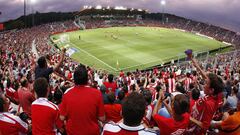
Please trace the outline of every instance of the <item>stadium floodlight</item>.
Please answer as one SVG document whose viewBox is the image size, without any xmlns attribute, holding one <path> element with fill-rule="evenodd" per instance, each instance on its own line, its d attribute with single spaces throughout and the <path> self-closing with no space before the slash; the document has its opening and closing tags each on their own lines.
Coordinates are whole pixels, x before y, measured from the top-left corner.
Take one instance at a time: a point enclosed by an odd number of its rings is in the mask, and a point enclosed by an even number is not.
<svg viewBox="0 0 240 135">
<path fill-rule="evenodd" d="M 120 10 L 127 10 L 127 8 L 122 6 L 117 6 L 113 9 Z"/>
<path fill-rule="evenodd" d="M 102 9 L 102 6 L 100 5 L 98 5 L 94 8 L 97 9 Z"/>
<path fill-rule="evenodd" d="M 161 5 L 164 6 L 166 5 L 166 1 L 165 0 L 161 0 Z"/>
<path fill-rule="evenodd" d="M 106 9 L 110 9 L 110 5 L 109 7 L 108 5 Z"/>
<path fill-rule="evenodd" d="M 83 7 L 84 9 L 88 9 L 88 5 L 84 5 Z"/>
<path fill-rule="evenodd" d="M 34 26 L 34 19 L 35 21 L 34 16 L 34 4 L 35 6 L 38 1 L 36 0 L 30 0 L 30 4 L 32 12 L 32 26 Z"/>
<path fill-rule="evenodd" d="M 37 3 L 37 0 L 30 0 L 30 1 L 32 5 Z"/>
<path fill-rule="evenodd" d="M 166 4 L 166 0 L 161 0 L 162 10 L 163 10 L 162 13 L 162 22 L 164 25 L 164 8 Z"/>
<path fill-rule="evenodd" d="M 142 9 L 138 9 L 138 11 L 144 11 Z"/>
</svg>

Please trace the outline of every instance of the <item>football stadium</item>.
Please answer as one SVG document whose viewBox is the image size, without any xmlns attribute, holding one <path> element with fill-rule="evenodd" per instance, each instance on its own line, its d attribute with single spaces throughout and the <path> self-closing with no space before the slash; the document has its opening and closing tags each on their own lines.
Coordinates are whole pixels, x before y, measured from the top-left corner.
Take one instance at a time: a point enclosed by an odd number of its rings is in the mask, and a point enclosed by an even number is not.
<svg viewBox="0 0 240 135">
<path fill-rule="evenodd" d="M 0 135 L 128 135 L 239 135 L 240 131 L 240 45 L 240 38 L 239 19 L 235 13 L 240 12 L 236 5 L 240 5 L 239 1 L 215 1 L 197 0 L 180 2 L 176 0 L 148 0 L 135 1 L 115 0 L 91 0 L 87 1 L 79 0 L 60 1 L 52 0 L 47 1 L 27 0 L 15 0 L 11 2 L 0 3 L 0 131 Z"/>
<path fill-rule="evenodd" d="M 107 9 L 107 7 L 99 7 L 95 10 L 86 6 L 84 10 L 77 14 L 77 21 L 82 30 L 71 32 L 64 32 L 60 34 L 54 34 L 50 39 L 60 48 L 66 47 L 69 48 L 70 56 L 72 58 L 79 62 L 92 67 L 110 72 L 115 74 L 122 70 L 125 71 L 133 71 L 137 69 L 143 70 L 148 69 L 154 66 L 160 66 L 173 61 L 178 61 L 186 56 L 184 51 L 190 48 L 193 49 L 196 56 L 203 53 L 208 54 L 213 51 L 217 52 L 221 48 L 227 48 L 232 46 L 228 43 L 219 41 L 211 37 L 202 34 L 197 31 L 192 31 L 190 32 L 186 30 L 173 27 L 168 27 L 160 21 L 159 22 L 155 21 L 156 26 L 150 24 L 141 19 L 141 14 L 147 14 L 145 10 L 141 11 L 134 9 L 125 9 L 124 12 L 120 12 L 122 9 L 111 8 Z M 96 14 L 95 17 L 100 19 L 105 18 L 105 21 L 102 21 L 102 26 L 96 27 L 90 27 L 86 29 L 87 22 L 83 20 L 90 15 Z M 111 20 L 110 14 L 112 15 L 116 14 L 116 17 L 132 14 L 132 16 L 125 16 L 125 18 L 131 17 L 131 21 L 127 22 Z M 99 13 L 103 14 L 99 18 Z M 135 18 L 138 22 L 133 22 Z M 104 11 L 104 14 L 100 13 Z"/>
<path fill-rule="evenodd" d="M 87 65 L 100 69 L 104 69 L 110 72 L 119 72 L 120 70 L 129 71 L 134 71 L 135 69 L 139 69 L 143 70 L 157 65 L 163 65 L 173 60 L 178 60 L 178 58 L 184 58 L 185 56 L 184 51 L 191 47 L 196 54 L 206 52 L 213 50 L 217 50 L 221 47 L 230 46 L 216 40 L 210 39 L 204 36 L 196 35 L 176 29 L 172 29 L 156 27 L 113 27 L 111 28 L 103 28 L 86 30 L 82 31 L 72 32 L 65 33 L 53 36 L 52 39 L 57 39 L 54 41 L 61 41 L 57 44 L 60 48 L 65 47 L 71 48 L 73 53 L 71 57 L 76 60 Z"/>
</svg>

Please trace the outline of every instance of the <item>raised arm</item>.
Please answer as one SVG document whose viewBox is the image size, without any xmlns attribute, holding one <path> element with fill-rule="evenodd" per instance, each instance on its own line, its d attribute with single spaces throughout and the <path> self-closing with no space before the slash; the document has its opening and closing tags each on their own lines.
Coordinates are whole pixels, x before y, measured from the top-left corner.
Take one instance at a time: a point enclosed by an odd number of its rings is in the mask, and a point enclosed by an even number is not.
<svg viewBox="0 0 240 135">
<path fill-rule="evenodd" d="M 200 73 L 204 79 L 205 79 L 209 78 L 207 77 L 207 73 L 200 67 L 196 59 L 194 58 L 193 57 L 192 62 L 193 66 L 196 67 L 196 68 Z"/>
<path fill-rule="evenodd" d="M 63 48 L 62 51 L 61 58 L 57 65 L 53 68 L 53 71 L 59 70 L 58 69 L 63 62 L 63 61 L 65 57 L 66 48 Z"/>
<path fill-rule="evenodd" d="M 159 97 L 157 103 L 154 108 L 152 115 L 153 116 L 158 113 L 158 110 L 162 107 L 162 103 L 164 99 L 164 95 L 162 91 L 159 91 Z"/>
</svg>

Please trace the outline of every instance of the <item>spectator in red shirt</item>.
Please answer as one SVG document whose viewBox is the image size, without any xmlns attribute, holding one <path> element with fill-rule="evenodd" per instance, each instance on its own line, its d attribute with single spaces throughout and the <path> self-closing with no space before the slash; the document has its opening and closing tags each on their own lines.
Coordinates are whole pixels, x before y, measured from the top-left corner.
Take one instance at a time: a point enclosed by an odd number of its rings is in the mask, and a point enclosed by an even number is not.
<svg viewBox="0 0 240 135">
<path fill-rule="evenodd" d="M 10 104 L 10 100 L 3 95 L 0 95 L 0 134 L 5 135 L 19 135 L 20 133 L 23 134 L 27 134 L 28 130 L 28 125 L 18 117 L 12 114 L 8 113 L 8 109 Z"/>
<path fill-rule="evenodd" d="M 184 81 L 184 87 L 186 91 L 189 91 L 191 89 L 189 87 L 190 85 L 193 81 L 191 77 L 191 75 L 192 74 L 188 73 L 187 72 L 186 77 Z"/>
<path fill-rule="evenodd" d="M 21 86 L 18 90 L 19 104 L 22 108 L 24 112 L 28 114 L 30 117 L 31 115 L 31 105 L 32 103 L 35 99 L 34 94 L 29 90 L 28 86 L 28 82 L 26 78 L 22 78 L 24 79 L 21 79 Z"/>
<path fill-rule="evenodd" d="M 106 93 L 113 92 L 115 94 L 116 89 L 117 87 L 117 83 L 113 81 L 113 77 L 115 77 L 111 74 L 109 74 L 108 77 L 108 82 L 106 82 L 102 83 L 106 86 Z"/>
<path fill-rule="evenodd" d="M 170 74 L 170 78 L 167 79 L 167 85 L 166 83 L 167 87 L 167 92 L 170 93 L 171 93 L 175 92 L 176 88 L 176 81 L 172 73 Z"/>
<path fill-rule="evenodd" d="M 152 121 L 151 121 L 153 109 L 154 109 L 154 105 L 150 103 L 152 103 L 152 95 L 150 91 L 148 90 L 142 90 L 141 93 L 143 95 L 146 102 L 146 114 L 144 118 L 143 119 L 144 123 L 147 125 L 149 126 L 147 127 L 152 127 Z"/>
<path fill-rule="evenodd" d="M 122 119 L 121 112 L 122 108 L 121 104 L 117 104 L 113 103 L 115 102 L 115 97 L 114 92 L 113 94 L 112 92 L 107 95 L 107 96 L 109 103 L 110 104 L 105 104 L 104 107 L 105 111 L 106 119 L 107 122 L 112 121 L 116 123 L 118 122 Z"/>
<path fill-rule="evenodd" d="M 101 92 L 99 90 L 92 88 L 88 85 L 88 74 L 85 66 L 81 65 L 76 68 L 76 69 L 74 73 L 74 80 L 75 86 L 65 91 L 60 108 L 60 119 L 62 120 L 66 120 L 66 131 L 68 135 L 95 135 L 100 134 L 100 130 L 98 121 L 105 121 L 104 108 Z"/>
<path fill-rule="evenodd" d="M 142 120 L 145 115 L 145 113 L 146 103 L 144 98 L 143 95 L 140 94 L 135 92 L 132 92 L 126 99 L 123 103 L 122 110 L 123 122 L 121 122 L 117 124 L 112 122 L 105 125 L 103 129 L 103 135 L 146 135 L 156 135 L 156 133 L 145 128 L 141 123 Z"/>
<path fill-rule="evenodd" d="M 154 96 L 156 93 L 156 89 L 155 89 L 157 85 L 156 80 L 155 82 L 155 78 L 151 78 L 150 80 L 151 80 L 149 84 L 147 85 L 146 89 L 150 90 L 150 91 L 153 96 L 154 99 L 155 97 Z"/>
<path fill-rule="evenodd" d="M 170 135 L 174 134 L 181 135 L 185 134 L 190 121 L 190 116 L 188 112 L 189 110 L 189 101 L 187 97 L 185 95 L 181 94 L 176 95 L 171 103 L 171 108 L 166 102 L 163 94 L 162 92 L 159 94 L 160 96 L 155 107 L 152 115 L 160 130 L 160 134 L 166 135 Z M 166 118 L 157 114 L 158 110 L 162 107 L 162 102 L 165 105 L 169 113 L 172 117 L 170 118 Z"/>
<path fill-rule="evenodd" d="M 38 78 L 34 83 L 34 89 L 37 96 L 37 98 L 32 104 L 32 109 L 31 107 L 32 115 L 32 131 L 33 135 L 56 135 L 57 133 L 57 127 L 60 129 L 63 124 L 60 120 L 59 117 L 59 111 L 58 106 L 53 103 L 49 101 L 48 101 L 47 97 L 49 92 L 48 91 L 48 83 L 46 79 L 44 78 Z"/>
<path fill-rule="evenodd" d="M 10 101 L 14 103 L 15 104 L 19 104 L 18 97 L 18 92 L 10 86 L 12 85 L 10 78 L 9 80 L 8 78 L 7 82 L 7 86 L 5 90 L 6 92 L 6 97 L 10 99 Z"/>
<path fill-rule="evenodd" d="M 191 115 L 191 119 L 192 123 L 189 127 L 189 129 L 188 129 L 190 133 L 199 134 L 205 134 L 210 125 L 210 123 L 212 119 L 214 114 L 222 103 L 222 92 L 224 88 L 224 84 L 221 78 L 214 74 L 213 73 L 207 74 L 202 70 L 195 59 L 192 59 L 192 62 L 195 67 L 199 70 L 202 76 L 205 80 L 206 81 L 204 87 L 204 93 L 206 94 L 203 98 L 199 99 L 196 103 L 192 108 Z"/>
<path fill-rule="evenodd" d="M 119 74 L 119 77 L 124 77 L 124 72 L 121 70 Z"/>
<path fill-rule="evenodd" d="M 190 109 L 189 107 L 190 111 L 191 112 L 192 107 L 193 107 L 199 98 L 200 97 L 200 93 L 199 89 L 195 88 L 194 89 L 193 88 L 191 92 L 190 105 Z"/>
</svg>

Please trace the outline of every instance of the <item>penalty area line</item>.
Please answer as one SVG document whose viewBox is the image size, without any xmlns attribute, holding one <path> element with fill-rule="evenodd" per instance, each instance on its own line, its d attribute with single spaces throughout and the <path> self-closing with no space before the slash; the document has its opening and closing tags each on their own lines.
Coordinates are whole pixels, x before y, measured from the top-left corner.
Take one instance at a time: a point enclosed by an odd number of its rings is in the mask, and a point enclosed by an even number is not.
<svg viewBox="0 0 240 135">
<path fill-rule="evenodd" d="M 82 49 L 73 43 L 71 42 L 69 43 L 81 51 L 92 57 L 102 63 L 116 72 L 117 71 L 119 71 L 117 69 L 113 67 L 101 60 L 96 57 L 88 52 Z"/>
</svg>

